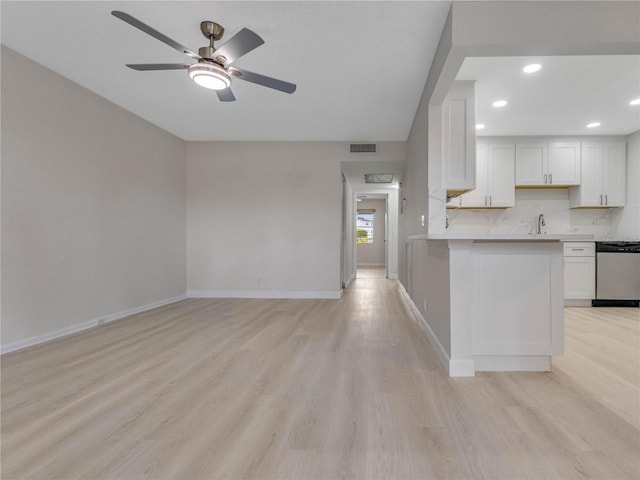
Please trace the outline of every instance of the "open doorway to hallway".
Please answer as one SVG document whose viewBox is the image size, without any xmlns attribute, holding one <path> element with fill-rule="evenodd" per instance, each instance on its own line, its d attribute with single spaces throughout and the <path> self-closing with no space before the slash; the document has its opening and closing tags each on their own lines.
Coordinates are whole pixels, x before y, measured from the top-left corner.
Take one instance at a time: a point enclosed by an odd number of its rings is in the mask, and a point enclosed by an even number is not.
<svg viewBox="0 0 640 480">
<path fill-rule="evenodd" d="M 388 250 L 387 246 L 388 218 L 387 213 L 388 203 L 386 194 L 377 194 L 359 193 L 357 199 L 354 219 L 355 225 L 355 249 L 356 279 L 367 269 L 375 269 L 379 272 L 383 272 L 384 278 L 388 277 Z"/>
<path fill-rule="evenodd" d="M 400 184 L 403 175 L 406 156 L 406 145 L 402 142 L 384 142 L 379 144 L 375 154 L 363 155 L 349 154 L 349 160 L 341 161 L 342 173 L 342 240 L 340 255 L 341 283 L 343 288 L 348 288 L 351 281 L 356 280 L 358 267 L 382 267 L 386 278 L 397 279 L 399 254 L 398 245 L 400 222 Z M 366 217 L 361 220 L 362 225 L 356 225 L 359 215 L 373 213 L 373 217 Z M 367 204 L 371 200 L 380 200 L 378 204 Z M 358 243 L 358 229 L 363 230 L 359 233 L 360 242 Z M 365 210 L 375 210 L 375 212 L 363 212 Z"/>
</svg>

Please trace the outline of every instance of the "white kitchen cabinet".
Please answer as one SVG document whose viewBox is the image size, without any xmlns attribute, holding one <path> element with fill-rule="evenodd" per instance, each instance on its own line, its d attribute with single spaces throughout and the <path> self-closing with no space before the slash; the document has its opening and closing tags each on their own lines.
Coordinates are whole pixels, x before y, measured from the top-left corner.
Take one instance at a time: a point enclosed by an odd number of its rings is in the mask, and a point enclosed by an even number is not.
<svg viewBox="0 0 640 480">
<path fill-rule="evenodd" d="M 514 144 L 504 143 L 485 143 L 477 145 L 476 154 L 476 188 L 449 202 L 447 206 L 457 208 L 506 208 L 515 206 L 515 171 Z"/>
<path fill-rule="evenodd" d="M 582 169 L 580 186 L 569 190 L 569 200 L 570 208 L 594 208 L 621 207 L 625 205 L 625 189 L 626 179 L 625 175 L 626 157 L 626 142 L 583 142 L 581 160 Z"/>
<path fill-rule="evenodd" d="M 492 144 L 488 148 L 487 191 L 490 206 L 500 208 L 513 207 L 515 204 L 515 150 L 513 144 Z"/>
<path fill-rule="evenodd" d="M 580 185 L 581 167 L 581 147 L 580 142 L 551 142 L 549 145 L 548 170 L 548 185 L 555 186 L 565 186 Z"/>
<path fill-rule="evenodd" d="M 529 143 L 516 143 L 516 187 L 546 187 L 550 188 L 571 186 L 580 184 L 580 142 L 544 142 L 540 141 Z"/>
<path fill-rule="evenodd" d="M 595 245 L 593 242 L 566 242 L 564 245 L 564 291 L 565 305 L 570 306 L 590 306 L 592 299 L 595 299 L 595 278 L 596 280 Z"/>
<path fill-rule="evenodd" d="M 475 189 L 475 170 L 476 166 L 475 153 L 475 98 L 473 82 L 454 82 L 442 106 L 442 148 L 444 179 L 444 185 L 449 193 L 453 192 L 460 193 Z"/>
<path fill-rule="evenodd" d="M 547 142 L 537 142 L 533 143 L 516 143 L 516 186 L 534 186 L 545 185 L 545 178 L 548 165 Z"/>
</svg>

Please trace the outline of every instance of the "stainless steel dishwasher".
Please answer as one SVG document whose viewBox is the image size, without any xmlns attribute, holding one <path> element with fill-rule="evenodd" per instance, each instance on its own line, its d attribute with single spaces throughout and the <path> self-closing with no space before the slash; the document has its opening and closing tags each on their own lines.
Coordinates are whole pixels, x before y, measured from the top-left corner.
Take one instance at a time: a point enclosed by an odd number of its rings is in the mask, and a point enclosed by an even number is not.
<svg viewBox="0 0 640 480">
<path fill-rule="evenodd" d="M 640 242 L 596 242 L 596 298 L 593 302 L 593 306 L 633 306 L 638 307 L 640 303 Z"/>
</svg>

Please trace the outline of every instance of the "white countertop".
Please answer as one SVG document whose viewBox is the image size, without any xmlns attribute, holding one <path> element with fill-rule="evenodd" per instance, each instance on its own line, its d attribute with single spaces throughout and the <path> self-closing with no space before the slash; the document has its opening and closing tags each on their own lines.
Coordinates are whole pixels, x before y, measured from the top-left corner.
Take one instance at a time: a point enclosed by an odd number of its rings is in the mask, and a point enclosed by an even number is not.
<svg viewBox="0 0 640 480">
<path fill-rule="evenodd" d="M 577 241 L 594 241 L 594 235 L 586 234 L 515 234 L 495 233 L 491 234 L 471 233 L 446 233 L 442 234 L 426 234 L 409 236 L 408 240 L 462 240 L 485 241 Z"/>
</svg>

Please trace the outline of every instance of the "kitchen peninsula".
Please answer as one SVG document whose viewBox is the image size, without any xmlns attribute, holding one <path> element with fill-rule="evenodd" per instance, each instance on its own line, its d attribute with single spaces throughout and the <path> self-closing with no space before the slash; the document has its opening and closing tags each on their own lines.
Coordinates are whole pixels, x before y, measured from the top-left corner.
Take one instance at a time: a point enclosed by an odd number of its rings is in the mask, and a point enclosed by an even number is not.
<svg viewBox="0 0 640 480">
<path fill-rule="evenodd" d="M 422 256 L 429 272 L 423 307 L 426 330 L 450 376 L 474 376 L 476 371 L 549 371 L 551 367 L 551 355 L 562 355 L 564 346 L 563 241 L 593 241 L 593 235 L 564 234 L 560 235 L 504 234 L 444 234 L 417 235 L 409 237 L 412 256 Z M 413 298 L 419 298 L 416 292 L 412 292 Z"/>
</svg>

